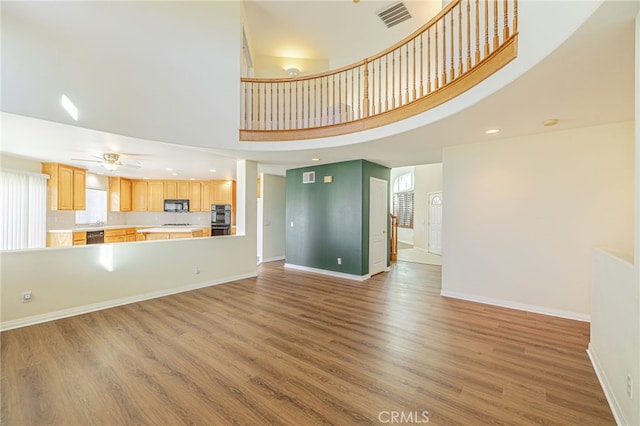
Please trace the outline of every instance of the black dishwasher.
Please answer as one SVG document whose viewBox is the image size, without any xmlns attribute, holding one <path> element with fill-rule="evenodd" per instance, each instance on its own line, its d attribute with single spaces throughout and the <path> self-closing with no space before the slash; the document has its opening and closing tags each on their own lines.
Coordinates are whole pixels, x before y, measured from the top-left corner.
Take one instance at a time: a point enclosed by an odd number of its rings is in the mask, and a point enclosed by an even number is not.
<svg viewBox="0 0 640 426">
<path fill-rule="evenodd" d="M 104 230 L 100 230 L 98 231 L 87 231 L 86 238 L 86 244 L 100 244 L 104 243 Z"/>
</svg>

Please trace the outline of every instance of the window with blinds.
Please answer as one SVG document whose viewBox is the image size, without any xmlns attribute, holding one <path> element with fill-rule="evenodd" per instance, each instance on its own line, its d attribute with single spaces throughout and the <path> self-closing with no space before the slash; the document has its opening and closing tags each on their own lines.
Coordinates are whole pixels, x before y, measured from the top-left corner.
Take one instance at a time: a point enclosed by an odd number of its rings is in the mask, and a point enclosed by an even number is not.
<svg viewBox="0 0 640 426">
<path fill-rule="evenodd" d="M 31 174 L 19 171 L 1 170 L 0 175 L 0 250 L 9 250 L 33 248 L 44 248 L 46 244 L 46 202 L 47 190 L 46 183 L 48 176 L 35 174 Z"/>
<path fill-rule="evenodd" d="M 413 228 L 414 214 L 414 191 L 407 191 L 393 194 L 393 214 L 398 217 L 398 226 L 405 228 Z"/>
</svg>

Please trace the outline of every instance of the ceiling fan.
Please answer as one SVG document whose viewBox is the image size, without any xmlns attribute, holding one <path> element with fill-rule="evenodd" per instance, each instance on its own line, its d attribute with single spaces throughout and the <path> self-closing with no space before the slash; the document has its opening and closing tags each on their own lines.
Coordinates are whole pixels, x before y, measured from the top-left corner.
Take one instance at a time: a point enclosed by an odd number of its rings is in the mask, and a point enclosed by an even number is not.
<svg viewBox="0 0 640 426">
<path fill-rule="evenodd" d="M 90 159 L 71 159 L 77 161 L 89 162 L 98 163 L 108 171 L 114 171 L 121 167 L 141 168 L 141 164 L 137 161 L 120 161 L 120 154 L 114 153 L 103 153 L 101 157 L 97 156 L 90 156 L 96 158 L 96 160 Z"/>
</svg>

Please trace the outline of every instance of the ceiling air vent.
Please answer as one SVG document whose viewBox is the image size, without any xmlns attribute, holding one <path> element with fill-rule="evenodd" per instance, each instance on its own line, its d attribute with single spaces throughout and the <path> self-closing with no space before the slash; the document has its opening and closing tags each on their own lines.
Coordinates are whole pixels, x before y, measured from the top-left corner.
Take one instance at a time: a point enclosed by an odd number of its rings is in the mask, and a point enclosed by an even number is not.
<svg viewBox="0 0 640 426">
<path fill-rule="evenodd" d="M 398 24 L 411 18 L 411 16 L 408 10 L 403 2 L 399 2 L 379 12 L 378 11 L 378 15 L 386 26 L 390 28 Z"/>
</svg>

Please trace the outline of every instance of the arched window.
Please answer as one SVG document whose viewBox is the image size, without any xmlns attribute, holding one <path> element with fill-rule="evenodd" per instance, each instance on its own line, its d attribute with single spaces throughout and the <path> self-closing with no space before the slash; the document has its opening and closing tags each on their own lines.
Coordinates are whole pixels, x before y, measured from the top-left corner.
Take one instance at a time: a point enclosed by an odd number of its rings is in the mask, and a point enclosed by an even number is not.
<svg viewBox="0 0 640 426">
<path fill-rule="evenodd" d="M 411 172 L 399 176 L 394 180 L 393 187 L 393 214 L 398 217 L 398 227 L 413 228 L 414 212 L 414 198 L 413 175 Z"/>
</svg>

